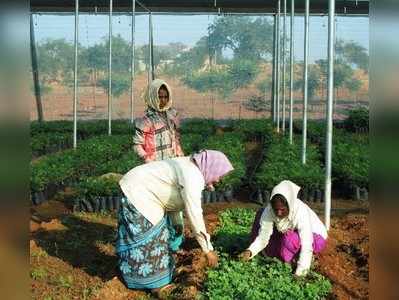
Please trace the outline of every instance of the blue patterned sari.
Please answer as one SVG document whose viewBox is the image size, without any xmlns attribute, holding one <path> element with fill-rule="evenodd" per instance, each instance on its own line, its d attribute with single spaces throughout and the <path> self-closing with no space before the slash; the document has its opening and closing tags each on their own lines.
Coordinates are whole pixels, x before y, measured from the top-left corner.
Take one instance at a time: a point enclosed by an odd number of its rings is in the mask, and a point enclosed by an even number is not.
<svg viewBox="0 0 399 300">
<path fill-rule="evenodd" d="M 116 245 L 116 251 L 119 258 L 119 269 L 127 287 L 133 289 L 151 289 L 161 287 L 171 282 L 174 269 L 174 261 L 172 255 L 172 251 L 177 251 L 182 242 L 182 235 L 177 237 L 170 221 L 169 217 L 165 216 L 159 223 L 154 226 L 142 215 L 136 209 L 126 198 L 122 198 L 121 205 L 118 214 L 118 237 Z"/>
</svg>

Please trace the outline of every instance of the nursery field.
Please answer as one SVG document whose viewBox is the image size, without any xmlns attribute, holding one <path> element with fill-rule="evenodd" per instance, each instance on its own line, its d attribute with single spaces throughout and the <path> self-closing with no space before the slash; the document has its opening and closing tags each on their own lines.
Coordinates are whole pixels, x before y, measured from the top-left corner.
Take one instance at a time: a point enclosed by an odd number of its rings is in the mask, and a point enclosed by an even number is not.
<svg viewBox="0 0 399 300">
<path fill-rule="evenodd" d="M 269 120 L 227 120 L 220 122 L 203 119 L 186 120 L 181 126 L 181 143 L 186 154 L 205 148 L 219 150 L 228 156 L 235 169 L 214 192 L 203 192 L 203 207 L 206 224 L 220 257 L 219 267 L 209 271 L 206 266 L 206 260 L 192 235 L 188 223 L 185 227 L 185 240 L 181 250 L 176 253 L 175 287 L 169 299 L 368 299 L 368 273 L 369 247 L 368 214 L 369 167 L 368 112 L 363 109 L 352 112 L 344 122 L 337 123 L 334 127 L 332 224 L 326 250 L 315 260 L 311 274 L 304 280 L 293 279 L 291 267 L 274 260 L 258 257 L 247 263 L 239 262 L 236 255 L 248 245 L 248 234 L 257 209 L 267 204 L 272 186 L 284 179 L 291 179 L 303 188 L 302 199 L 310 205 L 323 221 L 324 143 L 324 125 L 314 121 L 309 122 L 308 133 L 309 141 L 307 163 L 304 167 L 300 162 L 301 123 L 295 123 L 295 136 L 293 145 L 288 143 L 286 137 L 276 134 Z M 89 121 L 81 123 L 78 132 L 78 150 L 71 149 L 72 121 L 57 121 L 42 124 L 31 122 L 31 164 L 30 193 L 31 197 L 30 246 L 30 265 L 31 291 L 33 299 L 153 299 L 148 291 L 133 291 L 125 288 L 117 272 L 117 258 L 114 252 L 114 244 L 116 237 L 116 213 L 122 195 L 118 185 L 120 176 L 141 163 L 132 150 L 133 126 L 122 120 L 113 123 L 113 137 L 105 136 L 107 121 Z"/>
<path fill-rule="evenodd" d="M 116 220 L 114 214 L 102 213 L 73 213 L 54 200 L 32 208 L 33 217 L 30 226 L 30 270 L 32 299 L 152 299 L 151 295 L 143 291 L 128 290 L 119 279 L 116 270 L 117 259 L 114 253 L 114 242 L 116 235 Z M 326 299 L 368 299 L 368 268 L 369 252 L 368 205 L 362 202 L 334 199 L 332 222 L 327 249 L 317 258 L 314 270 L 324 276 L 331 284 L 332 288 Z M 218 278 L 217 270 L 212 272 L 212 281 L 208 284 L 206 280 L 207 275 L 206 260 L 201 251 L 188 226 L 186 226 L 186 238 L 181 251 L 176 254 L 176 287 L 170 299 L 206 299 L 208 291 L 212 299 L 262 299 L 258 297 L 222 298 L 217 293 L 223 294 L 231 289 L 222 278 Z M 221 236 L 214 233 L 220 224 L 219 214 L 229 208 L 245 207 L 251 209 L 255 209 L 260 206 L 244 202 L 204 204 L 206 227 L 216 240 Z M 242 230 L 241 235 L 229 236 L 233 251 L 238 251 L 244 245 L 235 241 L 243 242 Z M 284 287 L 273 287 L 281 292 L 263 299 L 300 299 L 299 297 L 284 296 Z M 232 253 L 231 260 L 237 269 L 241 265 Z M 223 258 L 220 269 L 222 273 L 228 266 Z M 292 287 L 292 279 L 283 278 L 288 285 Z M 235 273 L 235 285 L 240 279 L 240 274 Z M 315 290 L 325 286 L 314 285 Z M 279 268 L 283 268 L 282 264 L 275 263 Z M 319 205 L 312 204 L 313 208 L 317 209 Z M 285 276 L 290 272 L 284 269 Z M 310 297 L 304 299 L 316 299 Z"/>
</svg>

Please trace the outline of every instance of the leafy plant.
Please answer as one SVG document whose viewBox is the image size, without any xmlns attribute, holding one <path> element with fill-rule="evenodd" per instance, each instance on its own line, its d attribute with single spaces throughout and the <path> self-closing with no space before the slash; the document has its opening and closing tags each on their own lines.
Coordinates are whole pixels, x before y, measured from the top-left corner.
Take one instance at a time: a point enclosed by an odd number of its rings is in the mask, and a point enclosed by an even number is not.
<svg viewBox="0 0 399 300">
<path fill-rule="evenodd" d="M 189 155 L 200 150 L 203 143 L 203 136 L 199 134 L 195 133 L 194 134 L 186 133 L 188 134 L 181 135 L 180 141 L 183 150 L 186 155 Z"/>
<path fill-rule="evenodd" d="M 73 276 L 71 275 L 64 276 L 60 275 L 58 278 L 57 282 L 58 286 L 66 288 L 70 288 L 72 286 L 73 282 Z"/>
<path fill-rule="evenodd" d="M 90 177 L 81 181 L 77 187 L 79 197 L 92 198 L 99 196 L 103 197 L 110 196 L 117 196 L 121 194 L 121 190 L 118 183 L 118 180 L 113 178 Z"/>
<path fill-rule="evenodd" d="M 228 209 L 219 215 L 220 224 L 214 234 L 215 240 L 215 246 L 221 251 L 225 253 L 232 253 L 238 251 L 242 251 L 248 245 L 249 239 L 250 229 L 255 217 L 255 211 L 251 209 L 237 208 L 233 209 Z"/>
<path fill-rule="evenodd" d="M 36 280 L 40 280 L 46 277 L 47 276 L 47 272 L 45 268 L 41 267 L 40 268 L 36 268 L 31 270 L 30 275 L 32 279 Z"/>
<path fill-rule="evenodd" d="M 191 119 L 187 121 L 186 121 L 181 125 L 180 132 L 183 135 L 188 133 L 195 134 L 200 134 L 204 136 L 208 136 L 214 134 L 216 126 L 216 125 L 215 121 L 206 119 L 199 119 L 195 118 L 197 119 Z"/>
<path fill-rule="evenodd" d="M 221 135 L 213 136 L 209 137 L 207 141 L 203 144 L 203 148 L 206 149 L 217 150 L 223 152 L 228 158 L 231 162 L 235 170 L 223 178 L 219 188 L 223 189 L 228 187 L 232 187 L 236 188 L 240 186 L 242 179 L 245 175 L 245 152 L 242 134 L 233 132 L 228 132 Z"/>
<path fill-rule="evenodd" d="M 237 250 L 242 251 L 248 244 L 248 237 L 255 214 L 254 210 L 237 208 L 235 209 L 229 209 L 220 214 L 220 225 L 217 229 L 215 235 L 215 244 L 218 248 L 220 252 L 220 259 L 218 268 L 208 270 L 204 295 L 208 299 L 223 299 L 227 300 L 232 299 L 311 299 L 323 299 L 328 295 L 331 289 L 331 285 L 329 281 L 322 276 L 313 271 L 303 280 L 295 280 L 292 274 L 293 271 L 290 265 L 281 262 L 276 259 L 264 258 L 258 255 L 248 262 L 238 261 L 227 253 L 235 246 Z"/>
<path fill-rule="evenodd" d="M 344 122 L 345 128 L 351 132 L 355 132 L 363 129 L 367 131 L 368 133 L 369 127 L 369 111 L 367 108 L 363 107 L 359 107 L 359 108 L 351 110 L 348 117 Z"/>
<path fill-rule="evenodd" d="M 31 177 L 30 182 L 32 192 L 44 191 L 50 184 L 61 185 L 70 180 L 75 180 L 83 176 L 102 175 L 100 174 L 107 162 L 120 158 L 127 151 L 132 151 L 132 140 L 130 136 L 100 136 L 81 142 L 77 150 L 69 150 L 49 155 L 37 161 L 31 162 Z M 129 167 L 128 162 L 125 167 Z"/>
<path fill-rule="evenodd" d="M 347 135 L 335 139 L 335 143 L 333 145 L 332 164 L 332 172 L 335 180 L 337 180 L 346 185 L 356 185 L 362 187 L 369 187 L 370 153 L 368 142 L 368 138 L 357 135 Z"/>
<path fill-rule="evenodd" d="M 321 166 L 321 156 L 317 149 L 314 145 L 308 144 L 307 151 L 307 161 L 305 165 L 302 164 L 301 157 L 301 144 L 297 141 L 292 144 L 285 138 L 277 136 L 270 141 L 266 151 L 266 158 L 259 168 L 255 176 L 255 180 L 262 189 L 270 190 L 281 181 L 287 179 L 292 181 L 304 188 L 316 189 L 321 187 L 324 181 L 324 173 Z"/>
</svg>

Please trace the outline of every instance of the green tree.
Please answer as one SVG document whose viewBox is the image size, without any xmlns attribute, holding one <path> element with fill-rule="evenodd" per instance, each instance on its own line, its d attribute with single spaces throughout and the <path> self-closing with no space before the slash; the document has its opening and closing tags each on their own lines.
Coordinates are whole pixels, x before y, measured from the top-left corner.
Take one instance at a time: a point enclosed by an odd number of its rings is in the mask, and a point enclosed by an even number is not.
<svg viewBox="0 0 399 300">
<path fill-rule="evenodd" d="M 112 90 L 112 95 L 117 98 L 119 98 L 119 97 L 130 89 L 130 74 L 126 73 L 116 73 L 112 75 L 112 82 L 111 86 Z M 106 92 L 108 92 L 109 84 L 108 78 L 105 78 L 98 80 L 98 85 L 102 87 Z"/>
<path fill-rule="evenodd" d="M 367 72 L 369 67 L 369 56 L 367 52 L 367 49 L 357 43 L 353 41 L 348 41 L 338 40 L 335 47 L 336 51 L 336 58 L 345 62 L 350 65 L 353 65 Z"/>
<path fill-rule="evenodd" d="M 38 45 L 38 63 L 39 73 L 41 77 L 41 81 L 47 83 L 54 81 L 60 81 L 68 73 L 73 72 L 74 56 L 74 48 L 72 44 L 67 42 L 65 39 L 48 39 Z"/>
<path fill-rule="evenodd" d="M 200 92 L 212 91 L 218 93 L 222 98 L 226 99 L 233 91 L 245 86 L 252 82 L 255 79 L 259 72 L 259 67 L 255 61 L 234 59 L 228 64 L 198 72 L 194 72 L 183 78 L 184 83 L 190 87 Z"/>
<path fill-rule="evenodd" d="M 337 58 L 334 65 L 334 87 L 335 89 L 346 87 L 351 91 L 356 92 L 361 86 L 361 81 L 356 78 L 353 68 L 349 65 L 347 61 L 343 60 L 344 59 Z M 328 60 L 323 59 L 316 61 L 316 63 L 320 69 L 323 74 L 327 74 L 328 68 Z M 324 78 L 328 78 L 325 75 Z"/>
<path fill-rule="evenodd" d="M 308 70 L 308 97 L 309 101 L 313 101 L 315 95 L 317 91 L 321 86 L 323 82 L 322 75 L 321 71 L 320 73 L 320 68 L 316 65 L 309 65 Z M 295 77 L 296 79 L 294 83 L 294 89 L 297 90 L 303 90 L 304 85 L 303 72 L 303 63 L 299 63 L 300 67 L 296 69 L 296 73 Z"/>
<path fill-rule="evenodd" d="M 174 60 L 173 68 L 169 71 L 171 75 L 181 77 L 185 77 L 200 69 L 204 66 L 204 63 L 209 56 L 208 45 L 208 37 L 204 36 L 197 41 L 194 47 L 193 47 L 187 51 L 179 53 Z"/>
<path fill-rule="evenodd" d="M 213 24 L 209 26 L 209 47 L 214 54 L 217 50 L 231 49 L 234 54 L 234 58 L 255 60 L 266 59 L 272 53 L 273 37 L 273 27 L 269 20 L 263 17 L 233 16 L 228 16 L 221 18 L 217 18 Z"/>
</svg>

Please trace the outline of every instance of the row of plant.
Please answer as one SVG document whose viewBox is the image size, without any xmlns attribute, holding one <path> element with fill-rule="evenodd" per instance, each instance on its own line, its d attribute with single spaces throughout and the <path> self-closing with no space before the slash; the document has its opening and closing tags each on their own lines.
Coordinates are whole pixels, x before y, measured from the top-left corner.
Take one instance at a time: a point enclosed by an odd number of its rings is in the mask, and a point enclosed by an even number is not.
<svg viewBox="0 0 399 300">
<path fill-rule="evenodd" d="M 33 158 L 66 149 L 71 148 L 73 144 L 73 121 L 51 121 L 42 123 L 35 121 L 30 123 L 31 146 L 32 156 Z M 108 131 L 108 120 L 97 120 L 95 121 L 86 121 L 78 123 L 77 138 L 79 142 L 92 137 L 106 134 Z M 133 125 L 129 122 L 125 120 L 112 121 L 112 133 L 115 135 L 125 135 L 129 134 L 132 135 L 134 131 Z"/>
<path fill-rule="evenodd" d="M 336 137 L 333 144 L 332 161 L 332 172 L 333 178 L 336 184 L 344 189 L 348 189 L 357 198 L 367 198 L 368 196 L 359 195 L 359 188 L 366 194 L 369 187 L 370 154 L 368 137 L 355 134 L 350 134 L 348 135 L 342 135 Z"/>
<path fill-rule="evenodd" d="M 344 127 L 347 131 L 361 133 L 368 133 L 369 131 L 369 109 L 365 107 L 359 107 L 359 108 L 349 111 L 348 117 L 344 120 Z"/>
<path fill-rule="evenodd" d="M 113 161 L 116 161 L 128 153 L 133 152 L 131 136 L 122 135 L 118 136 L 100 136 L 89 139 L 80 143 L 76 150 L 71 149 L 48 155 L 39 160 L 31 162 L 31 171 L 30 184 L 32 199 L 35 202 L 39 202 L 52 196 L 56 191 L 65 186 L 70 185 L 85 177 L 99 175 L 114 170 Z M 135 162 L 138 158 L 128 157 L 115 169 L 118 171 L 123 171 L 129 168 L 129 164 Z"/>
<path fill-rule="evenodd" d="M 242 134 L 234 132 L 228 132 L 221 135 L 215 135 L 210 137 L 205 141 L 204 146 L 205 149 L 211 149 L 220 151 L 224 153 L 230 160 L 234 167 L 234 171 L 224 177 L 220 184 L 219 183 L 218 189 L 223 190 L 229 190 L 238 188 L 241 184 L 246 172 L 245 157 L 245 151 Z"/>
<path fill-rule="evenodd" d="M 316 193 L 318 197 L 322 197 L 321 189 L 324 182 L 324 173 L 321 161 L 321 156 L 316 146 L 309 144 L 307 150 L 306 164 L 302 164 L 301 153 L 301 145 L 299 140 L 294 140 L 293 144 L 290 144 L 287 138 L 280 136 L 274 135 L 265 143 L 266 153 L 265 158 L 259 167 L 255 175 L 255 181 L 262 194 L 258 195 L 259 203 L 269 199 L 270 192 L 274 186 L 283 180 L 288 179 L 294 182 L 308 191 L 307 195 L 312 195 L 314 200 Z"/>
<path fill-rule="evenodd" d="M 32 137 L 31 136 L 30 144 L 32 156 L 34 158 L 59 151 L 69 148 L 73 147 L 73 138 L 71 133 L 57 133 L 51 132 L 53 133 L 39 133 Z"/>
<path fill-rule="evenodd" d="M 292 269 L 290 265 L 281 262 L 276 259 L 264 258 L 260 254 L 248 262 L 239 261 L 236 257 L 237 254 L 246 248 L 249 244 L 249 236 L 252 223 L 255 215 L 255 211 L 250 209 L 234 208 L 236 209 L 228 209 L 219 215 L 220 224 L 215 233 L 215 239 L 214 243 L 219 253 L 220 257 L 219 266 L 215 269 L 210 269 L 207 274 L 204 295 L 207 299 L 222 299 L 226 300 L 237 299 L 322 299 L 328 296 L 331 290 L 331 284 L 326 278 L 312 270 L 304 279 L 299 280 L 294 278 Z"/>
<path fill-rule="evenodd" d="M 90 177 L 86 178 L 79 183 L 76 187 L 77 192 L 74 204 L 73 211 L 99 212 L 105 210 L 119 210 L 120 200 L 122 196 L 122 192 L 119 186 L 119 182 L 120 176 L 108 176 Z"/>
<path fill-rule="evenodd" d="M 73 121 L 62 120 L 60 121 L 48 121 L 44 122 L 32 121 L 30 124 L 30 132 L 31 138 L 38 134 L 47 133 L 73 133 Z M 102 135 L 108 133 L 108 120 L 86 120 L 84 121 L 78 121 L 77 126 L 77 130 L 78 136 L 83 137 L 90 137 L 96 135 Z M 113 134 L 131 134 L 133 129 L 133 125 L 130 121 L 126 120 L 112 120 L 112 130 Z"/>
<path fill-rule="evenodd" d="M 122 176 L 118 176 L 106 177 L 101 176 L 97 177 L 91 177 L 83 179 L 80 183 L 76 185 L 76 189 L 75 200 L 73 204 L 73 211 L 98 212 L 105 210 L 119 210 L 121 198 L 124 196 L 119 186 L 119 181 Z M 202 202 L 205 204 L 219 202 L 229 202 L 233 200 L 233 190 L 228 189 L 226 190 L 222 190 L 210 191 L 204 190 L 202 194 Z"/>
<path fill-rule="evenodd" d="M 343 128 L 333 128 L 332 168 L 332 172 L 334 184 L 345 193 L 354 195 L 357 198 L 367 198 L 367 196 L 360 197 L 359 193 L 359 189 L 366 193 L 369 187 L 370 152 L 369 147 L 369 138 L 368 134 L 360 133 L 353 133 L 354 130 Z M 324 163 L 326 139 L 325 138 L 326 128 L 324 123 L 316 122 L 308 122 L 307 133 L 310 142 L 318 146 L 322 155 L 322 163 Z M 299 135 L 302 131 L 301 126 L 297 123 L 296 130 Z"/>
</svg>

